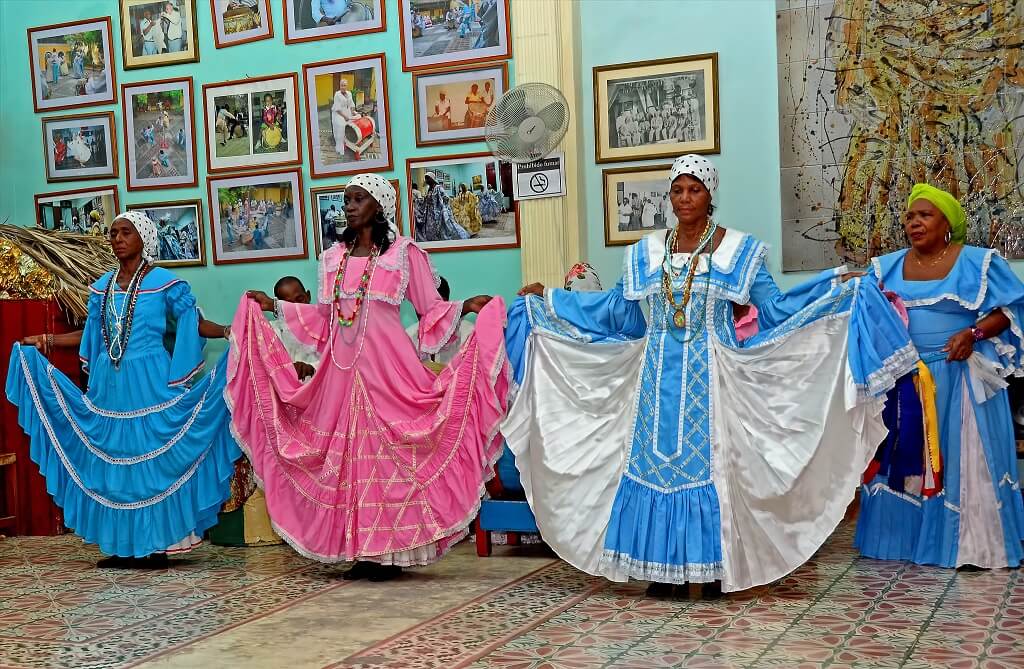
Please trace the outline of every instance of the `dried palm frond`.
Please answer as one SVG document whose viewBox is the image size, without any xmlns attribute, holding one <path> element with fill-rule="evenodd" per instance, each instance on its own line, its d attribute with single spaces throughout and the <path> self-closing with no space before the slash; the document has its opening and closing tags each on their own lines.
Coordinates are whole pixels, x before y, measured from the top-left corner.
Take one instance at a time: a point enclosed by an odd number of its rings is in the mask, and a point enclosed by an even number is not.
<svg viewBox="0 0 1024 669">
<path fill-rule="evenodd" d="M 22 227 L 0 223 L 0 240 L 7 240 L 52 275 L 54 281 L 53 295 L 72 321 L 86 318 L 90 284 L 118 264 L 112 252 L 109 243 L 104 237 L 63 231 L 50 231 L 35 227 Z"/>
</svg>

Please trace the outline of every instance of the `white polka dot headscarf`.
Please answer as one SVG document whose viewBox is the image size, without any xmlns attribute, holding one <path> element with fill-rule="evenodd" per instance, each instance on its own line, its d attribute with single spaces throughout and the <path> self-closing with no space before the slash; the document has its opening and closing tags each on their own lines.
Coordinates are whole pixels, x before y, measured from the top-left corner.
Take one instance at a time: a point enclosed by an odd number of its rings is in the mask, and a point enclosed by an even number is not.
<svg viewBox="0 0 1024 669">
<path fill-rule="evenodd" d="M 152 263 L 159 259 L 158 232 L 157 227 L 152 220 L 140 211 L 136 210 L 122 212 L 114 219 L 124 219 L 130 222 L 142 239 L 143 245 L 142 255 L 147 262 Z"/>
<path fill-rule="evenodd" d="M 716 204 L 715 197 L 719 182 L 718 170 L 711 161 L 702 156 L 694 154 L 687 154 L 676 159 L 672 166 L 670 174 L 670 184 L 681 175 L 689 175 L 699 180 L 709 192 L 712 203 Z"/>
<path fill-rule="evenodd" d="M 346 186 L 358 186 L 367 191 L 377 202 L 381 207 L 388 224 L 390 238 L 395 239 L 398 235 L 396 220 L 397 195 L 393 186 L 388 180 L 378 175 L 365 173 L 354 176 Z"/>
</svg>

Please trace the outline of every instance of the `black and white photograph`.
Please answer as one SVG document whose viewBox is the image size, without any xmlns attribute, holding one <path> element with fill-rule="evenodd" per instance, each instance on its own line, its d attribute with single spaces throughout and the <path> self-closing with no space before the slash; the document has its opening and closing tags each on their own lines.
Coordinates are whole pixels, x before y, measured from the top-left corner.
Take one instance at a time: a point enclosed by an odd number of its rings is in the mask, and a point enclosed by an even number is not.
<svg viewBox="0 0 1024 669">
<path fill-rule="evenodd" d="M 391 169 L 392 155 L 387 95 L 386 60 L 383 53 L 363 57 L 304 64 L 303 70 L 311 175 L 315 178 Z"/>
<path fill-rule="evenodd" d="M 520 239 L 518 204 L 514 197 L 511 164 L 499 161 L 487 152 L 407 160 L 411 236 L 424 248 L 434 251 L 476 250 L 519 247 Z"/>
<path fill-rule="evenodd" d="M 39 194 L 35 196 L 36 219 L 37 225 L 48 230 L 73 232 L 106 236 L 113 221 L 119 212 L 119 201 L 116 185 Z"/>
<path fill-rule="evenodd" d="M 386 31 L 386 26 L 384 0 L 284 0 L 285 32 L 285 43 L 291 43 Z"/>
<path fill-rule="evenodd" d="M 301 141 L 299 137 L 297 74 L 291 73 L 203 85 L 204 121 L 206 128 L 207 165 L 210 172 L 295 164 L 301 161 Z"/>
<path fill-rule="evenodd" d="M 191 78 L 122 84 L 127 181 L 128 190 L 136 190 L 193 186 L 197 183 L 193 115 L 193 86 Z"/>
<path fill-rule="evenodd" d="M 291 169 L 218 177 L 208 177 L 208 187 L 214 264 L 221 264 L 304 258 L 308 256 L 302 202 L 302 181 L 299 169 Z"/>
<path fill-rule="evenodd" d="M 269 0 L 210 0 L 214 29 L 214 39 L 217 49 L 248 43 L 273 37 L 274 33 Z"/>
<path fill-rule="evenodd" d="M 93 19 L 28 29 L 34 110 L 38 112 L 116 102 L 116 78 L 112 58 L 111 22 L 109 17 Z"/>
<path fill-rule="evenodd" d="M 345 211 L 344 195 L 346 185 L 327 186 L 309 189 L 312 208 L 312 217 L 314 228 L 314 244 L 317 260 L 324 250 L 328 249 L 340 240 L 343 232 L 347 226 Z M 401 215 L 400 181 L 393 178 L 390 182 L 399 195 L 396 205 L 395 221 L 400 233 L 403 234 L 403 227 Z"/>
<path fill-rule="evenodd" d="M 401 38 L 403 58 L 403 71 L 504 59 L 511 57 L 511 44 L 508 0 L 454 0 L 450 2 L 434 0 L 399 0 L 399 10 L 402 26 Z"/>
<path fill-rule="evenodd" d="M 118 177 L 117 150 L 113 112 L 100 112 L 91 114 L 44 118 L 42 122 L 47 182 L 53 182 Z"/>
<path fill-rule="evenodd" d="M 157 225 L 159 257 L 156 264 L 162 266 L 201 266 L 206 264 L 202 224 L 202 204 L 200 200 L 185 200 L 179 201 L 128 205 L 128 210 L 139 210 Z"/>
<path fill-rule="evenodd" d="M 123 62 L 125 70 L 194 62 L 199 60 L 198 40 L 196 34 L 196 13 L 195 0 L 120 0 L 121 27 Z"/>
<path fill-rule="evenodd" d="M 605 246 L 627 245 L 635 242 L 651 232 L 668 229 L 674 225 L 675 219 L 669 194 L 670 184 L 665 176 L 671 168 L 671 164 L 603 170 L 605 221 Z"/>
<path fill-rule="evenodd" d="M 718 151 L 718 127 L 716 54 L 595 68 L 595 127 L 597 131 L 597 162 L 622 161 L 676 156 L 685 153 L 712 153 Z"/>
</svg>

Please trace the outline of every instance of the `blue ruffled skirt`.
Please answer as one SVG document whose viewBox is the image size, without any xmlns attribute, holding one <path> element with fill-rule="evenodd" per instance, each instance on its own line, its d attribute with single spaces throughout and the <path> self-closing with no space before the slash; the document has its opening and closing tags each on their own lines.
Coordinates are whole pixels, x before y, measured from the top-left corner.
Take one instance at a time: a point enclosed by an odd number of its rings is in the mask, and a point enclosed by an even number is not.
<svg viewBox="0 0 1024 669">
<path fill-rule="evenodd" d="M 187 390 L 167 387 L 169 357 L 164 349 L 150 350 L 125 360 L 116 371 L 108 360 L 94 361 L 89 391 L 85 394 L 34 349 L 14 344 L 6 385 L 7 398 L 19 408 L 19 423 L 30 438 L 30 455 L 47 481 L 47 490 L 64 512 L 65 524 L 106 554 L 141 557 L 164 550 L 193 535 L 200 535 L 216 523 L 218 511 L 230 493 L 230 480 L 240 451 L 230 432 L 230 416 L 223 398 L 227 357 L 223 356 L 213 371 Z"/>
</svg>

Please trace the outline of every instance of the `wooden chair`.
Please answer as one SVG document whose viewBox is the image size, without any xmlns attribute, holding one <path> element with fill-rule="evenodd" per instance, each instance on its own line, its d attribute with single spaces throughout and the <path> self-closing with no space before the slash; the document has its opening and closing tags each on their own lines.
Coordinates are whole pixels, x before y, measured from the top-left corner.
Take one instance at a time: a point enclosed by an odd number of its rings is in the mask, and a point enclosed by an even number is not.
<svg viewBox="0 0 1024 669">
<path fill-rule="evenodd" d="M 0 533 L 14 534 L 18 510 L 16 464 L 17 459 L 15 453 L 0 453 Z"/>
</svg>

